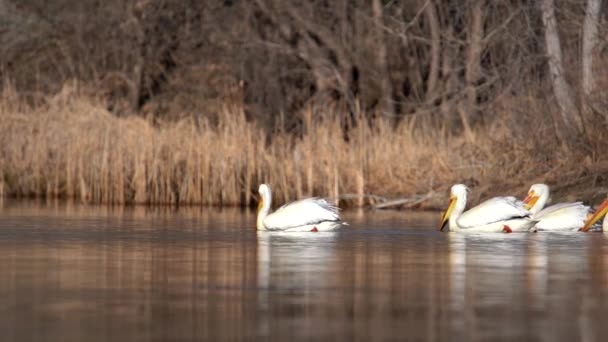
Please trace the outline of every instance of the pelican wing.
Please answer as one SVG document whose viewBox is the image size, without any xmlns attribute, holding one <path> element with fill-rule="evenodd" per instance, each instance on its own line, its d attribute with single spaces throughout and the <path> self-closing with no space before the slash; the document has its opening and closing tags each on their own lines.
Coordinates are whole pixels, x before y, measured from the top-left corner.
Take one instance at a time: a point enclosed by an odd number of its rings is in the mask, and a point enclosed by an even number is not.
<svg viewBox="0 0 608 342">
<path fill-rule="evenodd" d="M 556 215 L 577 215 L 583 213 L 586 215 L 589 211 L 590 207 L 585 205 L 581 202 L 575 202 L 571 203 L 561 203 L 550 206 L 545 208 L 533 216 L 534 219 L 541 219 L 549 216 Z"/>
<path fill-rule="evenodd" d="M 283 206 L 267 216 L 264 220 L 264 225 L 270 230 L 282 230 L 294 227 L 317 224 L 328 221 L 335 222 L 340 222 L 339 209 L 334 205 L 321 198 L 309 198 L 290 203 Z"/>
<path fill-rule="evenodd" d="M 541 230 L 564 229 L 572 229 L 572 230 L 581 228 L 584 224 L 590 209 L 590 207 L 585 205 L 581 202 L 577 202 L 573 203 L 559 203 L 546 208 L 533 216 L 533 219 L 540 221 L 536 224 L 536 228 Z"/>
<path fill-rule="evenodd" d="M 463 228 L 468 228 L 482 226 L 501 221 L 519 218 L 529 217 L 532 214 L 524 208 L 524 203 L 518 200 L 514 197 L 494 197 L 478 205 L 463 213 L 458 220 L 458 224 Z"/>
</svg>

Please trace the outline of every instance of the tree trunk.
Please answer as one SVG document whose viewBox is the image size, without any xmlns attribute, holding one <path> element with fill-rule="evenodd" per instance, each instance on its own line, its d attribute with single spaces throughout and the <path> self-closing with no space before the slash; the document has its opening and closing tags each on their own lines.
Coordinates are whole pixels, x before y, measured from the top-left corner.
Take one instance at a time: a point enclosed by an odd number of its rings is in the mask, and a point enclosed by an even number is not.
<svg viewBox="0 0 608 342">
<path fill-rule="evenodd" d="M 477 83 L 480 77 L 480 60 L 482 51 L 483 27 L 483 9 L 485 1 L 481 0 L 475 1 L 471 10 L 471 18 L 469 44 L 467 55 L 465 79 L 466 85 L 465 113 L 464 118 L 468 120 L 468 124 L 475 120 L 478 112 L 477 107 Z"/>
<path fill-rule="evenodd" d="M 378 75 L 380 87 L 380 110 L 384 113 L 392 116 L 394 114 L 392 96 L 392 92 L 391 81 L 389 75 L 387 63 L 387 51 L 384 32 L 384 24 L 382 4 L 381 0 L 373 0 L 372 5 L 372 13 L 375 26 L 376 46 L 376 66 L 379 71 Z"/>
<path fill-rule="evenodd" d="M 570 134 L 576 134 L 582 130 L 576 117 L 577 109 L 574 103 L 571 90 L 565 78 L 563 66 L 561 45 L 558 33 L 557 22 L 555 15 L 554 0 L 542 0 L 541 7 L 542 15 L 542 19 L 545 29 L 545 38 L 548 60 L 550 75 L 556 100 L 560 109 L 562 119 L 566 128 L 566 132 Z"/>
<path fill-rule="evenodd" d="M 454 110 L 455 101 L 451 99 L 454 95 L 458 86 L 457 76 L 454 69 L 454 60 L 457 59 L 457 50 L 449 44 L 454 38 L 453 30 L 450 25 L 446 30 L 445 37 L 446 35 L 445 42 L 449 42 L 443 47 L 442 58 L 443 90 L 441 93 L 442 100 L 441 101 L 441 110 L 444 120 L 450 128 L 455 122 L 456 124 L 453 108 Z"/>
<path fill-rule="evenodd" d="M 594 89 L 593 60 L 594 49 L 597 45 L 599 40 L 598 33 L 598 27 L 602 2 L 602 0 L 588 0 L 583 28 L 582 57 L 582 84 L 583 92 L 586 98 L 590 96 Z"/>
<path fill-rule="evenodd" d="M 134 1 L 127 9 L 127 19 L 130 23 L 129 28 L 133 30 L 132 33 L 134 35 L 136 48 L 135 53 L 135 59 L 132 70 L 132 74 L 129 85 L 130 88 L 129 101 L 130 110 L 134 113 L 138 112 L 140 108 L 140 101 L 142 93 L 143 77 L 143 72 L 145 61 L 144 53 L 145 51 L 145 33 L 140 18 L 136 15 L 137 1 Z"/>
<path fill-rule="evenodd" d="M 425 9 L 425 15 L 430 28 L 431 42 L 431 59 L 429 69 L 429 74 L 427 82 L 426 96 L 426 102 L 434 101 L 437 97 L 437 84 L 439 75 L 440 61 L 440 51 L 441 37 L 440 26 L 436 9 L 435 1 L 430 0 Z"/>
</svg>

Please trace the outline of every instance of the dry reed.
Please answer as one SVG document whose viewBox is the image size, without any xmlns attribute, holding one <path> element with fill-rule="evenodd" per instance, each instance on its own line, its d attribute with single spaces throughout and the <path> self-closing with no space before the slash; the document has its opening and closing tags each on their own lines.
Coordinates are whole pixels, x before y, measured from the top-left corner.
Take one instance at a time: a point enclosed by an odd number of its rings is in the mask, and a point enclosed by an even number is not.
<svg viewBox="0 0 608 342">
<path fill-rule="evenodd" d="M 351 197 L 350 205 L 363 205 L 368 194 L 392 197 L 403 197 L 436 190 L 441 195 L 427 203 L 432 206 L 443 200 L 446 189 L 454 182 L 464 182 L 477 187 L 477 197 L 509 190 L 523 193 L 530 183 L 540 181 L 572 187 L 592 179 L 597 184 L 597 176 L 608 171 L 600 153 L 608 147 L 602 128 L 593 131 L 594 152 L 583 154 L 560 143 L 552 132 L 553 126 L 540 117 L 520 125 L 534 128 L 514 129 L 517 116 L 508 110 L 498 113 L 502 119 L 475 129 L 472 137 L 465 137 L 418 125 L 415 117 L 406 119 L 396 126 L 391 119 L 378 118 L 369 125 L 361 118 L 345 140 L 337 115 L 309 108 L 301 115 L 305 126 L 302 137 L 279 133 L 272 135 L 272 143 L 268 144 L 263 130 L 245 119 L 242 106 L 226 105 L 216 125 L 202 119 L 188 118 L 173 122 L 155 124 L 141 117 L 119 118 L 108 112 L 101 103 L 80 94 L 72 87 L 66 86 L 63 91 L 35 110 L 21 104 L 6 89 L 0 104 L 0 195 L 78 199 L 84 202 L 116 204 L 132 203 L 167 204 L 246 205 L 254 202 L 253 194 L 261 182 L 272 184 L 277 203 L 315 194 L 335 199 Z M 529 98 L 521 107 L 536 113 L 542 112 L 542 105 Z"/>
</svg>

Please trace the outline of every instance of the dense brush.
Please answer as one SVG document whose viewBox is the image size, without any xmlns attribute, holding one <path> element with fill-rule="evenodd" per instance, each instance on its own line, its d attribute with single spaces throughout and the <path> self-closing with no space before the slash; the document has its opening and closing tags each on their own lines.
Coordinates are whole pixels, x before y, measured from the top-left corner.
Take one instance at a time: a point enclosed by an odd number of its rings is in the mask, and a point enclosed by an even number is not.
<svg viewBox="0 0 608 342">
<path fill-rule="evenodd" d="M 345 138 L 338 115 L 311 109 L 301 114 L 305 126 L 301 137 L 277 132 L 268 144 L 265 131 L 246 119 L 241 106 L 230 104 L 225 106 L 218 122 L 211 124 L 204 119 L 186 118 L 176 122 L 157 123 L 135 116 L 120 118 L 108 112 L 102 104 L 68 89 L 35 109 L 19 104 L 7 93 L 0 105 L 0 190 L 4 195 L 59 198 L 73 198 L 90 203 L 138 203 L 246 205 L 252 203 L 254 190 L 263 182 L 272 184 L 278 203 L 306 196 L 321 195 L 332 199 L 355 198 L 348 204 L 361 205 L 368 194 L 390 197 L 405 196 L 437 190 L 443 195 L 452 183 L 466 182 L 479 188 L 473 193 L 483 196 L 505 191 L 518 191 L 522 196 L 529 185 L 540 181 L 567 186 L 584 183 L 587 188 L 597 185 L 598 178 L 608 171 L 602 151 L 608 150 L 605 127 L 594 127 L 587 134 L 593 150 L 582 152 L 563 143 L 553 132 L 553 125 L 546 114 L 535 116 L 544 107 L 537 103 L 523 102 L 533 119 L 519 126 L 510 111 L 496 112 L 502 118 L 493 124 L 478 125 L 468 137 L 419 124 L 407 117 L 396 126 L 393 119 L 379 117 L 370 123 L 361 116 Z M 576 187 L 578 194 L 584 192 L 585 187 Z M 436 206 L 438 197 L 427 203 Z"/>
</svg>

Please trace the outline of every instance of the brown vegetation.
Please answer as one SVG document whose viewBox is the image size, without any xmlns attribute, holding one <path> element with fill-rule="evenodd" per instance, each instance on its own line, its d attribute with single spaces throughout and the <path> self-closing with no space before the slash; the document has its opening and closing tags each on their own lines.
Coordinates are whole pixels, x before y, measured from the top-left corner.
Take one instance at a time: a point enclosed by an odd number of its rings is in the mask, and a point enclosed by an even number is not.
<svg viewBox="0 0 608 342">
<path fill-rule="evenodd" d="M 264 0 L 246 1 L 143 0 L 73 1 L 0 0 L 0 69 L 4 82 L 0 108 L 0 195 L 78 198 L 86 202 L 121 203 L 249 204 L 259 182 L 271 182 L 279 202 L 308 195 L 323 195 L 357 204 L 416 194 L 430 194 L 426 205 L 432 205 L 452 182 L 466 182 L 476 187 L 477 197 L 503 192 L 523 192 L 531 182 L 547 182 L 584 200 L 605 192 L 608 103 L 606 1 L 559 1 L 412 0 L 387 2 L 379 0 L 299 1 Z"/>
<path fill-rule="evenodd" d="M 310 109 L 301 113 L 305 132 L 300 136 L 276 131 L 268 141 L 264 130 L 247 121 L 241 106 L 227 104 L 215 125 L 206 119 L 190 117 L 175 121 L 155 123 L 140 117 L 118 118 L 107 111 L 102 104 L 77 92 L 73 86 L 67 86 L 44 106 L 31 111 L 27 106 L 10 105 L 10 95 L 5 94 L 0 115 L 0 179 L 7 195 L 53 197 L 76 197 L 84 202 L 125 203 L 218 204 L 229 205 L 250 204 L 258 184 L 265 181 L 271 183 L 278 202 L 310 195 L 327 195 L 332 198 L 355 199 L 370 199 L 370 193 L 387 197 L 405 196 L 436 191 L 440 194 L 425 205 L 435 206 L 451 183 L 463 181 L 478 186 L 473 196 L 485 196 L 507 190 L 517 190 L 522 196 L 530 183 L 542 181 L 566 189 L 574 196 L 600 195 L 591 185 L 606 185 L 608 168 L 605 156 L 575 149 L 560 141 L 553 132 L 553 127 L 537 115 L 530 115 L 527 122 L 518 122 L 516 113 L 505 109 L 494 114 L 501 117 L 495 124 L 479 126 L 472 131 L 472 139 L 444 130 L 432 130 L 417 122 L 417 117 L 407 118 L 396 126 L 391 120 L 380 117 L 367 124 L 361 112 L 345 139 L 338 116 L 329 109 Z M 589 127 L 587 145 L 594 151 L 607 151 L 608 134 L 603 123 Z M 544 103 L 532 98 L 521 100 L 520 106 L 532 114 L 544 111 Z M 518 130 L 512 127 L 534 127 Z"/>
</svg>

